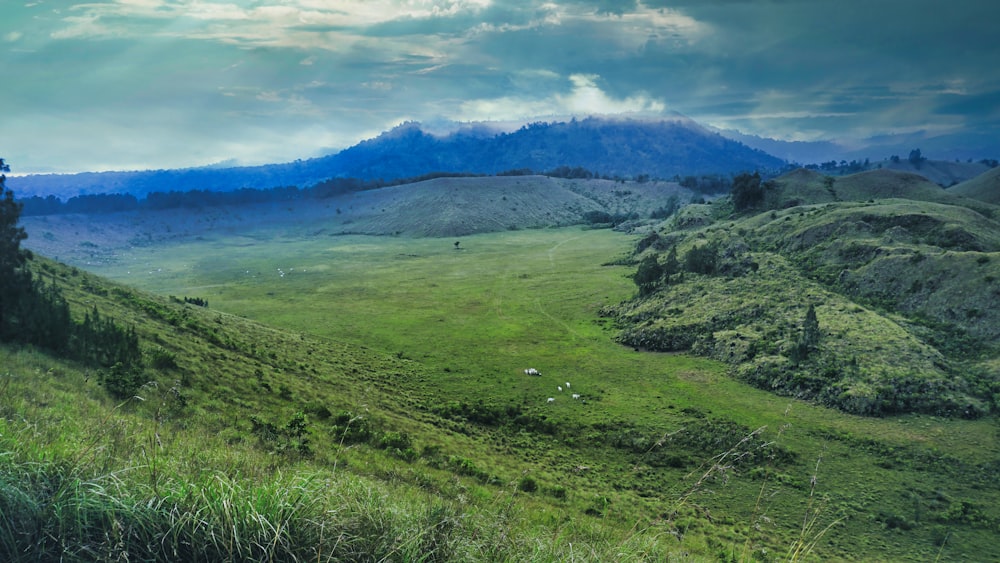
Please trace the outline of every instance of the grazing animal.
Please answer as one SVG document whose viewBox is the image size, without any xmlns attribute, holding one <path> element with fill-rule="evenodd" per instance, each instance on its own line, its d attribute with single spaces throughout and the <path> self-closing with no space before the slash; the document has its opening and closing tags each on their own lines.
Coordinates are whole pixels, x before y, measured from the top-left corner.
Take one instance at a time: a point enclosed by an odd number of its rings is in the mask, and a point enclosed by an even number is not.
<svg viewBox="0 0 1000 563">
<path fill-rule="evenodd" d="M 561 386 L 557 386 L 558 391 L 561 392 L 563 391 L 563 388 Z"/>
<path fill-rule="evenodd" d="M 573 399 L 578 399 L 582 396 L 579 394 L 574 393 L 572 396 Z"/>
<path fill-rule="evenodd" d="M 570 382 L 566 382 L 565 385 L 566 388 L 569 389 L 571 387 Z"/>
<path fill-rule="evenodd" d="M 551 397 L 550 396 L 547 400 L 548 403 L 554 403 L 555 401 L 555 399 Z"/>
<path fill-rule="evenodd" d="M 533 368 L 529 368 L 524 370 L 525 375 L 539 376 L 541 375 L 539 371 L 537 369 Z"/>
</svg>

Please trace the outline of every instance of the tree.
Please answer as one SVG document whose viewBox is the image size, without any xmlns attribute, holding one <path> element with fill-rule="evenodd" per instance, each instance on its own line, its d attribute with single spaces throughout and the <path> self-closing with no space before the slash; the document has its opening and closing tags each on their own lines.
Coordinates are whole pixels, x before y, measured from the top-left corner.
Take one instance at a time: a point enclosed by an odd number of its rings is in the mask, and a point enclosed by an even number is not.
<svg viewBox="0 0 1000 563">
<path fill-rule="evenodd" d="M 752 174 L 744 173 L 734 177 L 731 194 L 732 200 L 736 211 L 742 211 L 756 207 L 763 202 L 765 194 L 764 189 L 761 183 L 761 178 L 759 173 Z"/>
<path fill-rule="evenodd" d="M 923 157 L 919 148 L 911 150 L 909 154 L 908 160 L 915 168 L 920 169 L 924 161 L 928 160 L 924 157 Z"/>
<path fill-rule="evenodd" d="M 647 295 L 653 292 L 663 275 L 663 268 L 659 263 L 656 255 L 649 254 L 640 262 L 636 272 L 633 276 L 634 283 L 638 286 L 641 295 Z"/>
<path fill-rule="evenodd" d="M 805 317 L 801 334 L 791 351 L 790 358 L 796 364 L 807 359 L 811 352 L 815 350 L 819 344 L 820 334 L 820 329 L 814 306 L 810 304 Z"/>
<path fill-rule="evenodd" d="M 718 246 L 713 243 L 700 244 L 689 249 L 685 256 L 684 264 L 684 268 L 687 272 L 709 275 L 713 275 L 717 272 L 718 262 Z"/>
<path fill-rule="evenodd" d="M 28 237 L 23 228 L 18 225 L 22 208 L 21 204 L 15 201 L 12 192 L 5 187 L 5 172 L 9 172 L 9 166 L 0 158 L 0 339 L 7 340 L 18 334 L 19 314 L 19 304 L 24 303 L 24 299 L 31 291 L 31 275 L 24 266 L 29 255 L 27 251 L 21 249 L 20 242 Z"/>
<path fill-rule="evenodd" d="M 662 266 L 662 276 L 669 282 L 669 277 L 680 272 L 681 269 L 678 257 L 676 245 L 671 247 Z"/>
</svg>

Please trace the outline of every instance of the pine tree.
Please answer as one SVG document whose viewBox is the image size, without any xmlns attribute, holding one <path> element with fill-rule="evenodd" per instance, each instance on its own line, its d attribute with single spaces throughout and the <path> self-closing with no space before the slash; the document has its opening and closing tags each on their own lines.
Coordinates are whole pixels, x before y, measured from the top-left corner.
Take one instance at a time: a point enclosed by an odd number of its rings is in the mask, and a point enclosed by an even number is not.
<svg viewBox="0 0 1000 563">
<path fill-rule="evenodd" d="M 22 316 L 24 312 L 21 306 L 31 290 L 31 275 L 24 266 L 29 254 L 20 248 L 20 244 L 27 236 L 23 228 L 18 226 L 22 205 L 14 200 L 12 192 L 5 187 L 6 173 L 10 171 L 8 165 L 0 158 L 0 340 L 16 340 L 22 332 L 18 328 L 23 322 Z"/>
</svg>

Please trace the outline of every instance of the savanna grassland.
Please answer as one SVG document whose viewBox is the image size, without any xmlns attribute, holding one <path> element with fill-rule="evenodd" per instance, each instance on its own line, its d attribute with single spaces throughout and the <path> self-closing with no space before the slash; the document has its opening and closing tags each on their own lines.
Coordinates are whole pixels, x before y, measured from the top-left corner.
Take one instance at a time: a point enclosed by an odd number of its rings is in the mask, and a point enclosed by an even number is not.
<svg viewBox="0 0 1000 563">
<path fill-rule="evenodd" d="M 29 349 L 3 348 L 1 476 L 5 487 L 3 511 L 19 516 L 0 531 L 0 540 L 36 561 L 25 542 L 36 538 L 46 558 L 92 559 L 232 560 L 761 560 L 988 560 L 997 558 L 1000 452 L 995 414 L 968 419 L 930 414 L 861 417 L 753 387 L 720 354 L 647 352 L 619 344 L 627 314 L 644 306 L 634 282 L 638 236 L 572 227 L 511 230 L 446 238 L 340 235 L 265 221 L 119 247 L 87 272 L 36 258 L 37 275 L 62 287 L 76 315 L 93 307 L 135 328 L 144 346 L 149 381 L 128 398 L 113 400 L 99 383 L 104 375 Z M 799 290 L 834 300 L 822 277 L 799 279 L 776 251 L 766 259 L 755 246 L 742 251 L 770 268 L 768 277 L 688 275 L 659 295 L 656 315 L 677 307 L 699 317 L 727 295 L 744 296 L 759 282 L 756 308 L 774 306 L 791 332 L 802 314 Z M 760 244 L 774 246 L 819 221 L 811 208 L 760 215 Z M 674 222 L 686 223 L 682 250 L 748 225 L 713 224 L 719 211 L 693 205 Z M 881 316 L 848 303 L 818 306 L 819 325 L 829 332 L 832 311 L 881 323 Z M 716 327 L 725 344 L 745 339 Z M 848 332 L 852 339 L 865 332 L 863 321 Z"/>
<path fill-rule="evenodd" d="M 683 355 L 637 352 L 614 342 L 616 330 L 600 310 L 634 296 L 633 267 L 614 265 L 632 250 L 636 238 L 608 231 L 569 228 L 503 232 L 453 239 L 366 237 L 283 237 L 276 231 L 253 237 L 215 237 L 128 252 L 99 273 L 160 295 L 204 298 L 212 311 L 224 311 L 317 339 L 306 355 L 322 354 L 324 344 L 385 354 L 394 365 L 344 374 L 354 393 L 332 392 L 327 400 L 307 382 L 287 393 L 282 371 L 263 370 L 266 387 L 233 391 L 246 413 L 278 420 L 319 401 L 337 412 L 372 412 L 380 427 L 404 434 L 412 452 L 389 458 L 402 467 L 389 470 L 355 450 L 345 466 L 364 475 L 420 483 L 444 469 L 472 479 L 484 499 L 515 487 L 519 501 L 531 507 L 525 522 L 568 530 L 595 520 L 614 529 L 651 533 L 664 552 L 757 559 L 811 557 L 862 559 L 947 559 L 992 552 L 996 521 L 991 500 L 996 494 L 996 423 L 990 418 L 966 421 L 929 416 L 858 418 L 754 389 L 729 377 L 725 364 Z M 335 441 L 339 427 L 312 414 L 313 460 L 331 458 L 319 436 Z M 217 390 L 218 409 L 233 409 Z M 523 374 L 528 366 L 540 370 L 541 378 Z M 239 436 L 239 423 L 221 431 Z M 257 351 L 285 356 L 291 350 Z M 651 550 L 622 558 L 654 556 Z"/>
</svg>

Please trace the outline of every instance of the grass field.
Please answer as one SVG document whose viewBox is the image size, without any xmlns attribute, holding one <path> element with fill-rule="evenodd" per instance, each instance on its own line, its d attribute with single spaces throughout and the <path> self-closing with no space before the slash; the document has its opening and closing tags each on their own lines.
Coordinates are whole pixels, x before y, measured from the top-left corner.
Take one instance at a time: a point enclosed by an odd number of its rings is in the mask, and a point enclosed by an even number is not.
<svg viewBox="0 0 1000 563">
<path fill-rule="evenodd" d="M 756 558 L 769 559 L 763 550 L 810 546 L 824 558 L 946 560 L 996 556 L 998 443 L 996 420 L 961 421 L 922 416 L 877 419 L 854 417 L 757 390 L 728 378 L 723 364 L 682 355 L 640 353 L 613 343 L 614 329 L 598 316 L 601 308 L 632 296 L 631 267 L 607 265 L 626 254 L 634 244 L 633 238 L 609 231 L 566 228 L 474 235 L 456 240 L 350 236 L 301 238 L 274 231 L 239 237 L 222 236 L 131 251 L 97 273 L 158 294 L 206 298 L 210 307 L 331 341 L 368 347 L 422 368 L 395 371 L 388 387 L 372 393 L 399 395 L 400 425 L 433 412 L 455 422 L 449 428 L 473 437 L 476 447 L 414 425 L 409 431 L 418 443 L 464 453 L 474 465 L 511 478 L 530 475 L 555 508 L 537 509 L 556 521 L 583 513 L 648 527 L 665 518 L 684 548 L 697 553 L 754 553 Z M 550 426 L 540 431 L 498 431 L 475 423 L 476 404 L 490 412 L 509 406 Z M 528 367 L 538 368 L 541 378 L 523 374 Z"/>
<path fill-rule="evenodd" d="M 172 240 L 122 252 L 95 273 L 165 296 L 161 300 L 56 265 L 40 264 L 43 275 L 63 283 L 77 312 L 98 305 L 105 314 L 137 326 L 146 348 L 176 356 L 165 368 L 148 368 L 162 385 L 141 390 L 146 399 L 115 406 L 85 370 L 47 360 L 35 351 L 1 351 L 0 490 L 30 514 L 53 514 L 56 538 L 71 529 L 117 554 L 114 538 L 101 539 L 102 522 L 181 515 L 177 522 L 141 524 L 152 532 L 167 526 L 174 550 L 201 543 L 210 529 L 186 526 L 203 511 L 225 528 L 240 495 L 258 499 L 238 517 L 305 534 L 279 538 L 297 557 L 320 558 L 305 548 L 330 525 L 359 530 L 350 543 L 390 561 L 419 557 L 435 542 L 445 541 L 454 561 L 473 551 L 484 560 L 831 560 L 989 560 L 997 557 L 1000 455 L 995 417 L 967 421 L 925 416 L 859 418 L 749 387 L 728 376 L 726 364 L 684 355 L 638 352 L 614 343 L 615 329 L 600 311 L 635 294 L 631 266 L 616 265 L 634 246 L 635 238 L 611 231 L 570 228 L 509 231 L 457 239 L 307 235 L 266 226 L 241 233 Z M 252 527 L 238 532 L 264 544 L 272 537 Z M 15 543 L 21 532 L 3 527 L 0 544 Z M 207 299 L 208 309 L 181 303 L 181 297 Z M 185 505 L 150 515 L 149 506 Z M 315 502 L 281 503 L 285 494 Z M 436 539 L 440 525 L 451 531 Z"/>
</svg>

